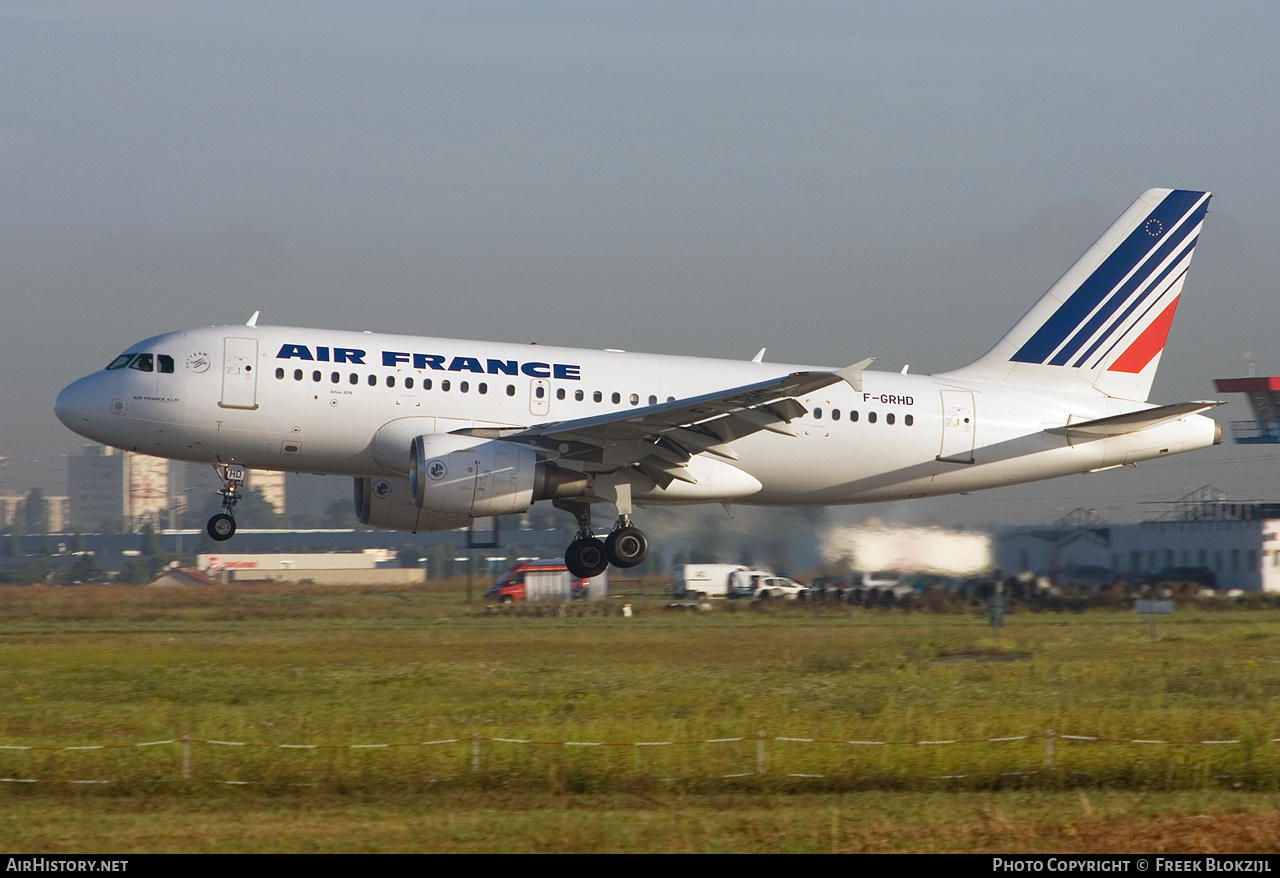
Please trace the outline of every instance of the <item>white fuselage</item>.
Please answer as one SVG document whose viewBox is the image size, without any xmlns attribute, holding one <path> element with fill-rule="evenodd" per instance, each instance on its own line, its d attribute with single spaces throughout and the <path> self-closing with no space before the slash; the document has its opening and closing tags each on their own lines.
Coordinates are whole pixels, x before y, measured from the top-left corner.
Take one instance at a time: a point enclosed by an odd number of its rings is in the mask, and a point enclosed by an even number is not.
<svg viewBox="0 0 1280 878">
<path fill-rule="evenodd" d="M 584 418 L 709 393 L 815 367 L 807 366 L 282 327 L 230 326 L 166 333 L 138 343 L 125 352 L 156 354 L 152 372 L 127 367 L 97 371 L 69 385 L 57 399 L 58 417 L 73 430 L 98 442 L 160 457 L 277 470 L 368 477 L 407 477 L 413 437 L 477 427 L 518 427 Z M 638 502 L 734 501 L 753 504 L 826 505 L 891 500 L 970 491 L 1133 463 L 1213 444 L 1219 431 L 1214 420 L 1193 414 L 1133 433 L 1081 441 L 1044 430 L 1152 407 L 1145 403 L 1112 399 L 1100 393 L 1062 393 L 959 378 L 867 371 L 858 390 L 844 380 L 798 399 L 808 412 L 790 423 L 794 436 L 763 429 L 733 441 L 734 462 L 700 453 L 690 465 L 701 486 L 635 493 Z M 158 371 L 161 355 L 172 360 L 172 371 Z"/>
</svg>

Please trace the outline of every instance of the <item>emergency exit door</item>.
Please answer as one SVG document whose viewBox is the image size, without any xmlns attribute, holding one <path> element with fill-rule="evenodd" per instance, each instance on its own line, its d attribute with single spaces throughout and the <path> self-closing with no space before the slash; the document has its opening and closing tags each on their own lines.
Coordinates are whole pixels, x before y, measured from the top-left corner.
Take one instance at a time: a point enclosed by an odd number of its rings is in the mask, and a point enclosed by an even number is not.
<svg viewBox="0 0 1280 878">
<path fill-rule="evenodd" d="M 943 415 L 941 449 L 937 459 L 943 461 L 967 464 L 974 463 L 973 452 L 975 441 L 974 399 L 971 391 L 941 391 Z"/>
</svg>

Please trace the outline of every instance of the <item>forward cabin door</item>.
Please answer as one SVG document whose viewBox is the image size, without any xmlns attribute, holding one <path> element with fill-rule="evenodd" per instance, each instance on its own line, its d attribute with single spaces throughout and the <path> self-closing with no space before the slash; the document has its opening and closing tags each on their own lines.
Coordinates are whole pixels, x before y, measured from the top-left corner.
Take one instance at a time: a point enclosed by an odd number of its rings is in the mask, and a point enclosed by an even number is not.
<svg viewBox="0 0 1280 878">
<path fill-rule="evenodd" d="M 256 396 L 258 339 L 234 338 L 229 337 L 224 340 L 224 361 L 222 394 L 220 405 L 225 408 L 246 409 L 257 409 Z"/>
<path fill-rule="evenodd" d="M 975 442 L 974 400 L 972 392 L 965 391 L 941 390 L 943 417 L 941 449 L 937 459 L 941 461 L 969 464 L 974 463 L 973 451 Z"/>
</svg>

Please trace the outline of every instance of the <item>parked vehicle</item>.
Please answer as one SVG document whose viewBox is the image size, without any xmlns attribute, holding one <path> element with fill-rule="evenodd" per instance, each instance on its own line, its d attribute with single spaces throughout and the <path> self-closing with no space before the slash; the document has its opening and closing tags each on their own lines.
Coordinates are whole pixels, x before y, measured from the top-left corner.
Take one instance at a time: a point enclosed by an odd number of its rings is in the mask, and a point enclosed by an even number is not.
<svg viewBox="0 0 1280 878">
<path fill-rule="evenodd" d="M 677 600 L 695 600 L 702 601 L 712 598 L 724 598 L 728 596 L 731 574 L 749 570 L 746 566 L 737 564 L 685 564 L 675 566 L 673 573 L 673 598 Z"/>
<path fill-rule="evenodd" d="M 734 575 L 730 597 L 744 597 L 762 601 L 779 599 L 784 600 L 799 600 L 807 594 L 809 588 L 789 578 L 756 571 L 745 571 Z"/>
<path fill-rule="evenodd" d="M 600 597 L 607 596 L 608 578 L 607 571 L 591 579 L 573 578 L 562 560 L 539 560 L 520 563 L 507 571 L 491 586 L 485 591 L 484 600 L 502 603 L 529 601 L 565 601 L 586 599 L 592 596 L 593 584 L 599 592 Z"/>
</svg>

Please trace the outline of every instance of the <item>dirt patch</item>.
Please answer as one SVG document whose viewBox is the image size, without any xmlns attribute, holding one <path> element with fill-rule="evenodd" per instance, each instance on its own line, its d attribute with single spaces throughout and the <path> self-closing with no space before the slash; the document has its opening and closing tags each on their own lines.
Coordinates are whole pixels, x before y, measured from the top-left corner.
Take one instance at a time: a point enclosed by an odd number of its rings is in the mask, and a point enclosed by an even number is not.
<svg viewBox="0 0 1280 878">
<path fill-rule="evenodd" d="M 980 662 L 1009 662 L 1031 658 L 1031 653 L 1025 652 L 1006 652 L 1002 653 L 971 653 L 940 655 L 935 661 L 939 663 Z"/>
</svg>

